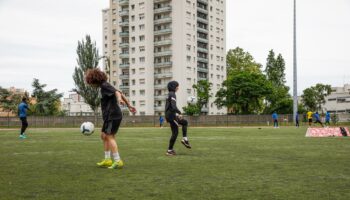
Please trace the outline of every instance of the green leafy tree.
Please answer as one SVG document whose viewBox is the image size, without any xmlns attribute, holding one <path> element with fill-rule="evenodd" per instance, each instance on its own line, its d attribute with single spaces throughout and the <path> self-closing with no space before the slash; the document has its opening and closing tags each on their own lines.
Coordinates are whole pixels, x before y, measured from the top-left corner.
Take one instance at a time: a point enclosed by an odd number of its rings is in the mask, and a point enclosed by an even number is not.
<svg viewBox="0 0 350 200">
<path fill-rule="evenodd" d="M 257 114 L 261 112 L 263 108 L 263 101 L 266 96 L 270 93 L 271 89 L 271 84 L 262 73 L 250 72 L 246 71 L 242 71 L 237 73 L 230 75 L 227 80 L 223 82 L 224 87 L 217 92 L 216 97 L 215 103 L 219 108 L 224 106 L 230 108 L 232 114 Z"/>
<path fill-rule="evenodd" d="M 201 113 L 201 107 L 198 106 L 198 104 L 194 105 L 188 104 L 190 105 L 188 105 L 185 107 L 183 107 L 184 113 L 189 116 L 198 115 Z"/>
<path fill-rule="evenodd" d="M 261 69 L 261 64 L 257 63 L 249 52 L 245 52 L 242 48 L 238 47 L 237 48 L 229 50 L 226 57 L 227 63 L 228 68 L 227 69 L 228 74 L 233 74 L 237 72 L 244 71 L 255 72 L 259 73 Z"/>
<path fill-rule="evenodd" d="M 209 100 L 212 96 L 210 93 L 212 85 L 208 80 L 201 80 L 197 82 L 198 83 L 192 86 L 196 91 L 198 100 L 198 106 L 201 108 L 206 105 L 208 104 Z"/>
<path fill-rule="evenodd" d="M 87 103 L 94 112 L 95 116 L 95 123 L 97 120 L 97 115 L 100 104 L 99 93 L 99 88 L 94 88 L 88 85 L 85 81 L 85 72 L 89 69 L 93 69 L 98 67 L 99 59 L 99 55 L 98 50 L 96 46 L 96 42 L 92 42 L 90 36 L 86 34 L 85 40 L 79 41 L 78 46 L 76 51 L 77 53 L 77 62 L 78 66 L 76 67 L 73 75 L 73 79 L 75 83 L 75 87 L 73 90 L 84 98 L 85 103 Z"/>
<path fill-rule="evenodd" d="M 322 107 L 322 105 L 326 102 L 324 98 L 330 94 L 331 94 L 332 90 L 330 85 L 316 84 L 316 86 L 313 86 L 304 90 L 302 96 L 302 102 L 305 107 L 309 110 L 314 111 L 321 111 Z"/>
<path fill-rule="evenodd" d="M 47 91 L 44 90 L 47 85 L 45 84 L 41 84 L 38 79 L 34 79 L 32 85 L 33 88 L 32 97 L 36 99 L 36 104 L 33 105 L 33 111 L 32 109 L 33 114 L 37 115 L 46 116 L 58 115 L 60 112 L 60 100 L 63 96 L 63 94 L 57 92 L 57 89 L 55 89 Z"/>
<path fill-rule="evenodd" d="M 270 81 L 272 88 L 271 92 L 266 98 L 266 104 L 265 108 L 264 113 L 271 113 L 275 111 L 279 113 L 293 113 L 293 101 L 289 93 L 289 87 L 284 84 L 286 84 L 285 73 L 285 61 L 280 53 L 275 59 L 275 54 L 273 50 L 270 50 L 267 60 L 265 71 L 264 71 L 267 77 L 268 81 Z"/>
<path fill-rule="evenodd" d="M 201 112 L 201 108 L 208 104 L 209 100 L 212 96 L 210 93 L 212 85 L 208 80 L 201 80 L 196 83 L 198 84 L 193 85 L 192 88 L 196 90 L 197 96 L 197 104 L 195 105 L 189 105 L 183 108 L 187 116 L 188 115 L 193 115 L 200 114 Z"/>
</svg>

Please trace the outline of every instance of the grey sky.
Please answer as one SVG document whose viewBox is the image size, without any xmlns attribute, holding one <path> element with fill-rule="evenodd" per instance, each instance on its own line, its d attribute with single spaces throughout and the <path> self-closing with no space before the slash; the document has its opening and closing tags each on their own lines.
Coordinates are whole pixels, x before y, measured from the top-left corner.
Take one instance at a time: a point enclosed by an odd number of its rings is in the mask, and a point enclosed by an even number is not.
<svg viewBox="0 0 350 200">
<path fill-rule="evenodd" d="M 72 75 L 76 62 L 76 56 L 75 51 L 77 43 L 86 34 L 90 34 L 96 40 L 102 54 L 102 28 L 101 9 L 108 7 L 108 0 L 6 0 L 0 0 L 0 86 L 5 87 L 13 86 L 30 90 L 33 78 L 39 78 L 42 83 L 48 84 L 48 89 L 57 88 L 66 94 L 74 86 Z M 299 94 L 303 89 L 319 82 L 340 86 L 344 83 L 350 83 L 350 0 L 298 0 L 298 55 L 299 77 Z M 274 49 L 276 53 L 281 53 L 286 61 L 288 86 L 292 83 L 292 0 L 227 0 L 227 49 L 239 46 L 250 52 L 256 60 L 264 65 L 269 50 Z"/>
</svg>

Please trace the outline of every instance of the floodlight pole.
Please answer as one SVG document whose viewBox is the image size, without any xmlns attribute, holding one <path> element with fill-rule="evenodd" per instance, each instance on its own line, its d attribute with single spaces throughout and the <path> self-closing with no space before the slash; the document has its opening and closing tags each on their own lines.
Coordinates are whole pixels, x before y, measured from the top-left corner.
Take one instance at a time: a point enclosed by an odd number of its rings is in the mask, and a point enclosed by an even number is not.
<svg viewBox="0 0 350 200">
<path fill-rule="evenodd" d="M 297 84 L 297 46 L 296 41 L 297 43 L 296 30 L 296 0 L 294 0 L 294 36 L 293 41 L 294 45 L 293 46 L 293 119 L 294 117 L 293 121 L 296 122 L 296 115 L 298 111 L 298 101 Z"/>
</svg>

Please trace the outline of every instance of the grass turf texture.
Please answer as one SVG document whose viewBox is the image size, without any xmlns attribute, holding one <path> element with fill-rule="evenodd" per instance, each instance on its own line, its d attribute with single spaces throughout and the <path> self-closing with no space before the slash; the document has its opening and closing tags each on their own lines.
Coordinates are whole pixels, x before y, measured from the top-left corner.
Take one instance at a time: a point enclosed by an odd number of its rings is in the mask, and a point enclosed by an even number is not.
<svg viewBox="0 0 350 200">
<path fill-rule="evenodd" d="M 136 129 L 120 129 L 118 140 L 121 156 L 125 163 L 125 168 L 121 170 L 112 170 L 97 168 L 94 164 L 103 158 L 103 149 L 97 132 L 91 136 L 84 136 L 79 133 L 79 129 L 32 129 L 28 131 L 29 138 L 25 140 L 18 140 L 18 131 L 12 130 L 0 130 L 0 199 L 104 199 L 108 200 L 123 199 L 233 199 L 350 199 L 350 140 L 346 138 L 304 138 L 306 129 L 284 128 L 279 129 L 263 128 L 192 128 L 188 133 L 193 150 L 184 149 L 178 138 L 175 148 L 179 156 L 166 158 L 165 154 L 171 129 L 134 128 Z"/>
</svg>

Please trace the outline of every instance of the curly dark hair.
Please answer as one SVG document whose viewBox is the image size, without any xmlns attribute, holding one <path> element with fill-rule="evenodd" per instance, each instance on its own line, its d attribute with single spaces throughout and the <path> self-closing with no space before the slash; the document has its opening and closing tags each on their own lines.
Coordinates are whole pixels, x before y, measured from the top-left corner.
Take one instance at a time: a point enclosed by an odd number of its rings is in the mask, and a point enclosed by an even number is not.
<svg viewBox="0 0 350 200">
<path fill-rule="evenodd" d="M 85 77 L 86 82 L 90 85 L 95 85 L 100 86 L 103 82 L 107 81 L 107 75 L 99 69 L 97 68 L 93 69 L 90 69 L 86 72 Z"/>
</svg>

